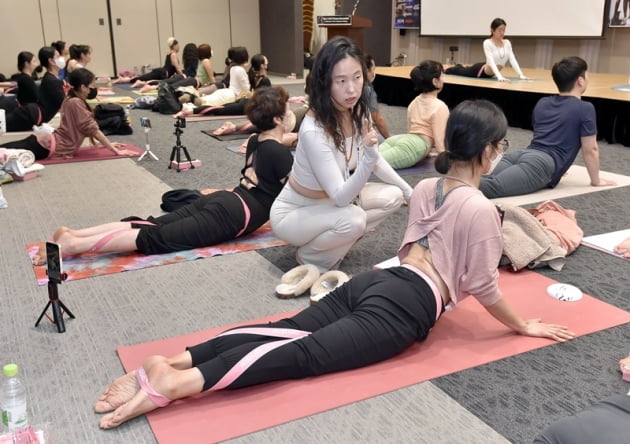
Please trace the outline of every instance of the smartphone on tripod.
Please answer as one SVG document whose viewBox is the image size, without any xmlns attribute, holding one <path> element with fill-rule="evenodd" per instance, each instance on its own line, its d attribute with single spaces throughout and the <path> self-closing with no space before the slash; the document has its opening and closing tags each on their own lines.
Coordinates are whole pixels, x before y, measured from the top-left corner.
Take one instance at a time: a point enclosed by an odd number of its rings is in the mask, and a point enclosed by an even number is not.
<svg viewBox="0 0 630 444">
<path fill-rule="evenodd" d="M 150 119 L 146 117 L 141 117 L 140 120 L 141 127 L 150 129 L 152 127 Z"/>
<path fill-rule="evenodd" d="M 60 283 L 63 279 L 62 280 L 63 269 L 61 249 L 59 244 L 54 242 L 46 242 L 47 270 L 49 280 L 54 281 Z"/>
</svg>

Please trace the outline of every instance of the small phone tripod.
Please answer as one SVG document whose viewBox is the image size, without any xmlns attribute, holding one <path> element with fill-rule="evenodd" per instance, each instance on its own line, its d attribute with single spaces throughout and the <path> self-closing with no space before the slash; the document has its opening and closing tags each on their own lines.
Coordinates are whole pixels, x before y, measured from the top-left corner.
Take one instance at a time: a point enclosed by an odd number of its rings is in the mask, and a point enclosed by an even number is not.
<svg viewBox="0 0 630 444">
<path fill-rule="evenodd" d="M 144 131 L 146 136 L 145 143 L 145 150 L 143 154 L 138 158 L 138 162 L 141 161 L 148 153 L 155 161 L 159 160 L 157 156 L 151 151 L 149 141 L 149 136 L 150 128 L 145 126 Z"/>
<path fill-rule="evenodd" d="M 181 172 L 182 169 L 194 169 L 195 167 L 192 160 L 186 147 L 182 145 L 181 140 L 181 134 L 183 134 L 183 130 L 180 128 L 185 127 L 185 118 L 178 118 L 176 119 L 174 135 L 176 136 L 176 143 L 172 150 L 168 167 L 170 170 L 174 165 L 177 172 Z M 182 166 L 181 159 L 181 151 L 182 149 L 186 158 L 186 162 Z"/>
<path fill-rule="evenodd" d="M 49 278 L 48 287 L 49 300 L 36 322 L 34 327 L 37 327 L 44 316 L 45 316 L 52 322 L 56 324 L 58 332 L 61 333 L 65 332 L 65 326 L 63 318 L 64 311 L 70 318 L 74 319 L 75 317 L 59 298 L 58 293 L 57 285 L 60 285 L 67 277 L 66 273 L 61 273 L 61 279 Z M 52 320 L 46 313 L 50 306 L 52 306 L 53 316 Z"/>
</svg>

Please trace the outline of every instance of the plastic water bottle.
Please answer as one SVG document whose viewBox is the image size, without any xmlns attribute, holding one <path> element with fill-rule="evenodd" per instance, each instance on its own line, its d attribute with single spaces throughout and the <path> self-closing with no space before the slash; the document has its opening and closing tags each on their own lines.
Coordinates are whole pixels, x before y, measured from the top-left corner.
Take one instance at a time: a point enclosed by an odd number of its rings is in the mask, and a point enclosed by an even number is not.
<svg viewBox="0 0 630 444">
<path fill-rule="evenodd" d="M 18 372 L 18 366 L 13 363 L 3 366 L 3 373 L 5 378 L 2 384 L 0 395 L 0 405 L 2 413 L 2 422 L 5 428 L 11 431 L 19 429 L 28 425 L 27 410 L 27 405 L 26 390 L 22 383 L 17 376 Z"/>
</svg>

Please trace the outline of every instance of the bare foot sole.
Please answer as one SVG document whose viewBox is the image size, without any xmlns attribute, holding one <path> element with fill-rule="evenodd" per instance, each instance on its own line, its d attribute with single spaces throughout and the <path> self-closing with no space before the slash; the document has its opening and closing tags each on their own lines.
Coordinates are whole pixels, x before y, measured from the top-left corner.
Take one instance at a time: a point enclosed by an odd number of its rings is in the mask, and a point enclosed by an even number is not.
<svg viewBox="0 0 630 444">
<path fill-rule="evenodd" d="M 139 385 L 136 379 L 135 371 L 132 371 L 118 378 L 104 391 L 95 404 L 94 407 L 95 412 L 100 413 L 105 413 L 113 411 L 132 399 L 140 389 Z"/>
<path fill-rule="evenodd" d="M 213 135 L 225 135 L 233 133 L 236 131 L 236 126 L 233 122 L 227 121 L 221 126 L 214 131 L 213 130 Z"/>
<path fill-rule="evenodd" d="M 46 264 L 47 262 L 46 250 L 45 245 L 44 243 L 39 243 L 37 251 L 33 257 L 32 260 L 33 265 L 37 266 L 41 266 Z"/>
<path fill-rule="evenodd" d="M 109 429 L 117 427 L 127 421 L 149 412 L 157 408 L 156 404 L 152 401 L 147 393 L 141 390 L 139 390 L 131 399 L 123 404 L 112 412 L 107 414 L 102 417 L 99 423 L 99 426 L 104 429 Z"/>
</svg>

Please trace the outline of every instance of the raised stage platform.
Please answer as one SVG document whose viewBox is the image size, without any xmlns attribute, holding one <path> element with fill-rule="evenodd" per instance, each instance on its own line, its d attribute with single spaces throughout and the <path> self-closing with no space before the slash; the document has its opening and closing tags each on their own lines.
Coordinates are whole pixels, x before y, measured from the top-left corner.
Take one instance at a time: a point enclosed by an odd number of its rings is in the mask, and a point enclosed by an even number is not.
<svg viewBox="0 0 630 444">
<path fill-rule="evenodd" d="M 525 74 L 532 80 L 519 80 L 513 70 L 506 68 L 503 72 L 508 78 L 512 78 L 511 82 L 499 82 L 493 79 L 478 79 L 449 75 L 445 75 L 445 85 L 439 96 L 451 109 L 464 100 L 478 98 L 491 100 L 502 108 L 506 115 L 510 126 L 531 129 L 531 116 L 534 106 L 541 97 L 558 93 L 549 70 L 524 69 Z M 597 113 L 598 137 L 612 143 L 619 143 L 630 147 L 630 92 L 616 91 L 613 86 L 628 85 L 629 76 L 618 74 L 588 73 L 589 85 L 583 99 L 593 103 Z M 409 74 L 413 66 L 401 67 L 377 67 L 374 87 L 381 102 L 395 106 L 407 106 L 416 95 Z"/>
</svg>

